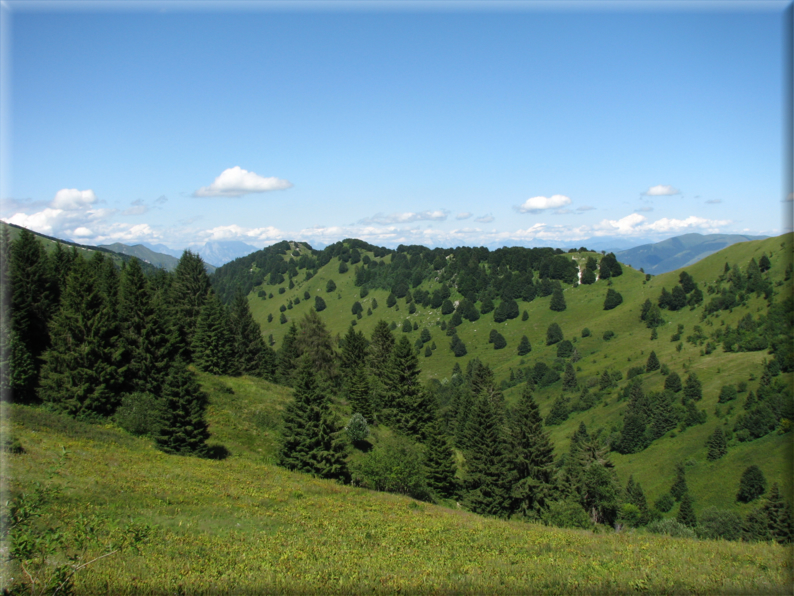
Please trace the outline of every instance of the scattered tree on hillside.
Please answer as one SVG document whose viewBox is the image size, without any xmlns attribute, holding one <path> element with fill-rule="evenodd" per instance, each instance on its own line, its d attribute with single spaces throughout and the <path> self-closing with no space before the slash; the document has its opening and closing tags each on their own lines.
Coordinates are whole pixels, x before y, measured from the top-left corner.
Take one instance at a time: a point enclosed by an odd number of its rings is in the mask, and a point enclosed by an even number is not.
<svg viewBox="0 0 794 596">
<path fill-rule="evenodd" d="M 757 465 L 750 465 L 743 473 L 740 480 L 739 487 L 736 498 L 739 502 L 748 503 L 760 497 L 766 490 L 767 484 L 763 473 Z"/>
<path fill-rule="evenodd" d="M 680 524 L 694 528 L 697 524 L 697 520 L 692 503 L 692 499 L 688 492 L 682 496 L 679 510 L 676 519 Z"/>
<path fill-rule="evenodd" d="M 676 501 L 680 501 L 688 491 L 685 475 L 685 466 L 680 462 L 676 467 L 676 477 L 674 482 L 670 489 L 670 493 Z"/>
<path fill-rule="evenodd" d="M 207 450 L 206 441 L 210 436 L 205 418 L 208 401 L 207 396 L 202 390 L 194 374 L 189 370 L 181 358 L 177 358 L 171 365 L 163 387 L 162 398 L 163 402 L 162 417 L 155 440 L 156 447 L 169 454 L 204 456 Z"/>
<path fill-rule="evenodd" d="M 435 494 L 443 498 L 455 498 L 459 488 L 456 478 L 456 467 L 454 453 L 444 432 L 442 421 L 437 416 L 430 426 L 427 438 L 424 463 L 426 472 L 427 485 Z"/>
<path fill-rule="evenodd" d="M 224 307 L 215 293 L 210 291 L 201 309 L 191 345 L 191 351 L 194 363 L 202 371 L 217 375 L 237 374 L 229 323 Z"/>
<path fill-rule="evenodd" d="M 566 310 L 566 304 L 562 289 L 558 287 L 554 289 L 551 300 L 550 305 L 550 309 L 554 311 L 559 312 Z"/>
<path fill-rule="evenodd" d="M 524 356 L 531 352 L 531 345 L 526 335 L 523 335 L 518 345 L 517 352 L 519 356 Z"/>
<path fill-rule="evenodd" d="M 652 350 L 646 362 L 645 368 L 646 372 L 652 372 L 660 369 L 660 363 L 655 353 L 656 352 Z"/>
<path fill-rule="evenodd" d="M 610 310 L 615 308 L 621 304 L 623 300 L 622 295 L 610 288 L 607 292 L 603 307 L 604 310 Z"/>
<path fill-rule="evenodd" d="M 552 345 L 559 342 L 563 340 L 563 333 L 560 327 L 557 323 L 553 323 L 548 326 L 546 337 L 546 345 Z"/>
<path fill-rule="evenodd" d="M 728 446 L 727 441 L 721 427 L 718 425 L 714 432 L 707 441 L 706 446 L 708 450 L 707 458 L 712 461 L 716 460 L 727 454 Z"/>
<path fill-rule="evenodd" d="M 168 303 L 171 308 L 171 320 L 175 327 L 176 337 L 176 343 L 180 354 L 187 362 L 192 361 L 191 347 L 201 309 L 211 289 L 210 281 L 206 271 L 204 262 L 199 255 L 186 250 L 180 259 L 174 272 L 173 279 L 169 287 L 169 296 Z"/>
</svg>

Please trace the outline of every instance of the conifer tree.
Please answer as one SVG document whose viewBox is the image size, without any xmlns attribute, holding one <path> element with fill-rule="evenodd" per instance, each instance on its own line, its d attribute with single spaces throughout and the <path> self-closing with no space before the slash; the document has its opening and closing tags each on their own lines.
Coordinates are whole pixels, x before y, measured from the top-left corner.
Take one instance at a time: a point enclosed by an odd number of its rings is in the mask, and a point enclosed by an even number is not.
<svg viewBox="0 0 794 596">
<path fill-rule="evenodd" d="M 557 323 L 553 323 L 548 326 L 546 337 L 546 345 L 552 345 L 559 342 L 563 340 L 563 333 L 560 327 Z"/>
<path fill-rule="evenodd" d="M 647 445 L 646 434 L 646 420 L 642 413 L 630 408 L 624 416 L 623 427 L 616 449 L 620 453 L 627 454 L 636 453 L 644 449 Z"/>
<path fill-rule="evenodd" d="M 235 295 L 228 314 L 230 329 L 233 355 L 236 361 L 236 369 L 241 374 L 255 376 L 271 381 L 275 380 L 276 358 L 276 353 L 263 339 L 260 326 L 254 319 L 250 311 L 248 300 L 242 292 L 238 291 Z"/>
<path fill-rule="evenodd" d="M 656 352 L 652 350 L 648 358 L 645 366 L 646 372 L 651 372 L 660 369 L 660 363 L 655 353 Z"/>
<path fill-rule="evenodd" d="M 456 467 L 454 453 L 448 442 L 441 419 L 436 416 L 429 428 L 426 445 L 425 458 L 425 465 L 427 485 L 435 494 L 443 498 L 452 498 L 458 493 L 458 484 L 456 478 Z"/>
<path fill-rule="evenodd" d="M 154 295 L 137 259 L 132 259 L 122 272 L 119 284 L 118 315 L 121 334 L 125 346 L 127 367 L 125 383 L 125 388 L 128 393 L 138 392 L 160 395 L 175 351 L 175 342 L 169 328 L 166 311 L 159 296 Z"/>
<path fill-rule="evenodd" d="M 794 521 L 790 505 L 786 502 L 781 494 L 778 484 L 774 483 L 765 504 L 761 508 L 766 517 L 768 530 L 769 534 L 773 539 L 782 544 L 791 544 L 794 537 Z"/>
<path fill-rule="evenodd" d="M 359 413 L 364 416 L 366 420 L 372 422 L 374 419 L 369 384 L 362 366 L 353 370 L 352 375 L 347 383 L 348 389 L 348 398 L 353 413 Z"/>
<path fill-rule="evenodd" d="M 736 497 L 738 502 L 749 503 L 762 495 L 766 490 L 767 483 L 762 471 L 757 465 L 751 465 L 744 471 L 740 480 L 739 490 Z"/>
<path fill-rule="evenodd" d="M 160 450 L 171 454 L 204 456 L 207 450 L 206 441 L 210 437 L 205 417 L 208 402 L 207 395 L 202 391 L 196 378 L 181 358 L 177 358 L 171 365 L 162 390 L 163 405 L 161 423 L 154 441 Z"/>
<path fill-rule="evenodd" d="M 211 287 L 204 263 L 199 255 L 185 250 L 175 269 L 172 282 L 169 288 L 169 301 L 172 311 L 171 320 L 175 327 L 177 344 L 180 354 L 187 362 L 192 361 L 191 347 L 200 313 Z"/>
<path fill-rule="evenodd" d="M 424 391 L 419 380 L 420 371 L 416 354 L 407 337 L 402 336 L 395 346 L 388 364 L 383 372 L 385 388 L 386 408 L 384 413 L 390 423 L 406 435 L 422 440 L 427 436 L 428 426 L 433 420 L 433 406 L 430 396 Z"/>
<path fill-rule="evenodd" d="M 681 524 L 693 528 L 698 524 L 692 503 L 692 499 L 687 491 L 682 497 L 679 510 L 676 519 Z"/>
<path fill-rule="evenodd" d="M 110 416 L 117 406 L 125 372 L 123 347 L 116 319 L 100 293 L 96 279 L 87 263 L 80 261 L 73 268 L 68 278 L 60 309 L 53 319 L 51 327 L 52 347 L 44 353 L 39 392 L 41 399 L 54 407 L 71 415 L 83 417 Z"/>
<path fill-rule="evenodd" d="M 569 361 L 566 365 L 565 371 L 563 377 L 563 390 L 575 390 L 578 384 L 575 372 L 572 364 Z"/>
<path fill-rule="evenodd" d="M 41 366 L 40 357 L 50 345 L 50 338 L 48 324 L 55 311 L 47 254 L 37 237 L 27 229 L 22 229 L 17 239 L 10 243 L 10 251 L 8 264 L 10 283 L 11 324 L 14 333 L 8 345 L 22 344 L 14 348 L 18 358 L 22 361 L 32 362 L 35 372 L 32 376 L 24 375 L 18 376 L 15 394 L 21 402 L 29 402 L 35 400 L 35 389 Z"/>
<path fill-rule="evenodd" d="M 232 339 L 230 331 L 230 325 L 223 305 L 215 293 L 210 291 L 201 309 L 191 344 L 191 351 L 194 363 L 202 371 L 217 375 L 237 374 L 232 346 Z"/>
<path fill-rule="evenodd" d="M 679 463 L 676 467 L 676 478 L 670 490 L 670 493 L 676 501 L 680 501 L 688 491 L 685 475 L 685 468 L 683 464 Z"/>
<path fill-rule="evenodd" d="M 550 305 L 550 309 L 557 312 L 560 312 L 565 310 L 567 306 L 565 300 L 562 289 L 558 287 L 553 290 Z"/>
<path fill-rule="evenodd" d="M 511 416 L 509 428 L 509 449 L 507 458 L 510 471 L 512 510 L 522 515 L 531 517 L 538 514 L 554 496 L 555 492 L 553 447 L 548 435 L 543 428 L 543 421 L 538 407 L 529 388 L 525 386 L 522 392 L 518 406 Z"/>
<path fill-rule="evenodd" d="M 517 352 L 519 356 L 524 356 L 531 352 L 531 345 L 526 335 L 523 335 L 518 346 Z"/>
<path fill-rule="evenodd" d="M 650 520 L 650 512 L 647 501 L 640 483 L 635 483 L 632 476 L 630 475 L 626 490 L 626 501 L 636 506 L 640 511 L 640 516 L 639 525 L 646 525 Z"/>
<path fill-rule="evenodd" d="M 706 444 L 708 451 L 707 458 L 712 461 L 716 460 L 728 453 L 728 448 L 727 441 L 721 427 L 718 426 L 708 440 Z"/>
<path fill-rule="evenodd" d="M 676 393 L 682 390 L 682 385 L 680 377 L 676 372 L 671 372 L 665 379 L 664 388 L 673 392 Z"/>
<path fill-rule="evenodd" d="M 692 400 L 697 401 L 702 399 L 702 386 L 696 374 L 691 372 L 687 377 L 684 388 L 684 395 L 687 400 Z"/>
<path fill-rule="evenodd" d="M 383 320 L 379 320 L 376 324 L 371 339 L 369 349 L 369 366 L 373 374 L 377 376 L 381 374 L 389 360 L 395 344 L 395 339 L 387 323 Z"/>
<path fill-rule="evenodd" d="M 348 330 L 341 343 L 340 363 L 339 368 L 343 375 L 348 379 L 357 370 L 366 366 L 367 352 L 369 343 L 362 332 L 357 330 L 351 325 Z"/>
<path fill-rule="evenodd" d="M 320 382 L 328 383 L 335 385 L 338 379 L 337 361 L 338 357 L 334 348 L 334 342 L 325 324 L 314 309 L 310 309 L 299 322 L 295 342 L 296 350 L 300 356 L 306 355 L 311 361 Z"/>
<path fill-rule="evenodd" d="M 306 356 L 301 358 L 295 384 L 294 401 L 288 404 L 285 413 L 281 447 L 279 453 L 279 465 L 295 471 L 299 471 L 325 478 L 347 479 L 348 474 L 344 454 L 344 444 L 341 438 L 341 428 L 332 412 L 327 398 L 319 390 L 315 376 L 312 360 Z"/>
<path fill-rule="evenodd" d="M 467 427 L 467 437 L 468 447 L 466 459 L 466 470 L 464 484 L 465 495 L 464 499 L 468 507 L 475 513 L 498 516 L 505 516 L 509 512 L 510 500 L 508 481 L 509 470 L 506 458 L 506 445 L 499 422 L 499 418 L 487 396 L 483 395 L 477 398 L 472 408 Z"/>
<path fill-rule="evenodd" d="M 297 327 L 293 321 L 283 339 L 279 350 L 277 354 L 277 367 L 276 376 L 279 383 L 288 386 L 293 386 L 295 372 L 299 355 L 298 349 L 296 344 L 297 334 Z"/>
</svg>

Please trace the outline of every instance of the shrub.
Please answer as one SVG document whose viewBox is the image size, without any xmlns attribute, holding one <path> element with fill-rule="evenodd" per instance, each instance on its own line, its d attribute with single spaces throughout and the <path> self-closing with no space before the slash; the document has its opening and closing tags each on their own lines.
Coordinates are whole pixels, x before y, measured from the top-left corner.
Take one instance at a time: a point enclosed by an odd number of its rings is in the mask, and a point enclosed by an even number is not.
<svg viewBox="0 0 794 596">
<path fill-rule="evenodd" d="M 657 534 L 664 534 L 675 537 L 693 538 L 697 537 L 693 529 L 686 526 L 671 518 L 665 518 L 651 522 L 646 527 L 649 532 Z"/>
<path fill-rule="evenodd" d="M 590 332 L 589 328 L 585 327 L 581 332 L 581 335 L 583 338 L 588 337 L 591 335 L 591 330 Z"/>
<path fill-rule="evenodd" d="M 336 285 L 334 281 L 329 279 L 326 285 L 326 292 L 328 293 L 332 292 L 336 290 Z"/>
<path fill-rule="evenodd" d="M 553 501 L 549 503 L 548 508 L 542 515 L 542 521 L 547 525 L 565 528 L 572 528 L 589 529 L 594 526 L 589 516 L 578 502 L 572 499 L 559 501 Z"/>
<path fill-rule="evenodd" d="M 557 358 L 567 358 L 571 356 L 574 350 L 573 345 L 569 340 L 564 340 L 558 343 L 557 354 Z"/>
<path fill-rule="evenodd" d="M 614 331 L 608 330 L 604 332 L 603 336 L 603 340 L 608 341 L 612 339 L 615 335 Z"/>
<path fill-rule="evenodd" d="M 604 310 L 609 310 L 613 309 L 621 304 L 623 300 L 621 294 L 612 289 L 608 289 L 607 292 L 603 307 Z"/>
<path fill-rule="evenodd" d="M 742 532 L 742 519 L 740 515 L 732 511 L 724 510 L 713 507 L 709 507 L 700 514 L 699 522 L 695 530 L 699 538 L 710 539 L 740 540 Z"/>
<path fill-rule="evenodd" d="M 494 349 L 497 350 L 504 348 L 507 344 L 505 338 L 499 333 L 497 333 L 495 338 L 494 339 L 493 343 L 494 345 Z"/>
<path fill-rule="evenodd" d="M 725 403 L 733 400 L 737 398 L 737 391 L 735 386 L 731 385 L 727 385 L 721 387 L 720 393 L 718 399 L 718 403 Z"/>
<path fill-rule="evenodd" d="M 549 325 L 547 330 L 546 341 L 546 345 L 552 345 L 559 342 L 563 340 L 563 333 L 560 327 L 557 323 L 553 323 Z"/>
<path fill-rule="evenodd" d="M 319 296 L 315 296 L 314 299 L 314 308 L 317 312 L 321 312 L 325 310 L 325 300 L 324 300 Z"/>
<path fill-rule="evenodd" d="M 426 483 L 424 472 L 422 451 L 420 447 L 403 436 L 383 437 L 374 448 L 363 458 L 350 464 L 354 484 L 375 490 L 407 495 L 416 499 L 430 501 L 431 495 Z"/>
<path fill-rule="evenodd" d="M 369 434 L 369 429 L 365 418 L 361 413 L 355 412 L 345 428 L 345 430 L 352 443 L 359 443 L 365 440 Z"/>
<path fill-rule="evenodd" d="M 163 403 L 161 399 L 149 393 L 136 392 L 124 395 L 120 406 L 117 410 L 114 417 L 119 426 L 131 433 L 137 435 L 143 435 L 154 436 L 160 428 Z"/>
</svg>

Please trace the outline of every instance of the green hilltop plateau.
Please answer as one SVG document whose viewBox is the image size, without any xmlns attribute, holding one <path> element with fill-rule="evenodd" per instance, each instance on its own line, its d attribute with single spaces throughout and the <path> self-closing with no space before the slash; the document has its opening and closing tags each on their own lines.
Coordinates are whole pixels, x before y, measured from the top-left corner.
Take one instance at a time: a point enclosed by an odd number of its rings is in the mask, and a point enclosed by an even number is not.
<svg viewBox="0 0 794 596">
<path fill-rule="evenodd" d="M 219 267 L 209 276 L 200 258 L 187 252 L 172 273 L 144 268 L 134 257 L 117 264 L 99 251 L 79 260 L 48 248 L 34 234 L 1 228 L 0 271 L 3 283 L 2 385 L 3 589 L 11 593 L 215 594 L 220 593 L 650 593 L 789 594 L 792 589 L 792 419 L 794 415 L 794 294 L 792 234 L 733 244 L 684 268 L 654 276 L 619 262 L 614 255 L 578 249 L 380 247 L 349 239 L 319 251 L 302 242 L 281 242 Z"/>
</svg>

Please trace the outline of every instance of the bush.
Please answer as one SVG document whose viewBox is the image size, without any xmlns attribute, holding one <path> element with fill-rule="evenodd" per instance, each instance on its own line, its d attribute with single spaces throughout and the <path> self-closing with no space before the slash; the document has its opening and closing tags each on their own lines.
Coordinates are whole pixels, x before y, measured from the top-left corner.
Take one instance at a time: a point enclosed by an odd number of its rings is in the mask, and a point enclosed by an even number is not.
<svg viewBox="0 0 794 596">
<path fill-rule="evenodd" d="M 621 294 L 611 289 L 608 289 L 607 293 L 603 307 L 604 310 L 610 310 L 615 308 L 622 303 L 623 300 Z"/>
<path fill-rule="evenodd" d="M 504 348 L 507 344 L 505 338 L 499 333 L 497 333 L 495 338 L 494 339 L 493 343 L 494 345 L 494 349 L 497 350 Z"/>
<path fill-rule="evenodd" d="M 328 293 L 332 292 L 336 290 L 336 285 L 334 281 L 329 279 L 326 285 L 326 292 Z"/>
<path fill-rule="evenodd" d="M 124 395 L 120 406 L 117 410 L 114 417 L 119 426 L 131 433 L 137 435 L 144 435 L 153 436 L 160 430 L 163 403 L 161 399 L 149 393 L 136 392 Z"/>
<path fill-rule="evenodd" d="M 591 331 L 587 327 L 583 329 L 582 328 L 581 335 L 583 338 L 588 337 L 591 335 Z"/>
<path fill-rule="evenodd" d="M 718 403 L 725 403 L 733 400 L 737 398 L 737 391 L 735 386 L 731 385 L 721 386 L 721 390 L 718 399 Z"/>
<path fill-rule="evenodd" d="M 709 507 L 700 514 L 699 522 L 695 530 L 699 538 L 710 539 L 740 540 L 742 532 L 742 518 L 736 512 Z"/>
<path fill-rule="evenodd" d="M 553 323 L 549 325 L 547 330 L 546 341 L 546 345 L 552 345 L 559 342 L 563 340 L 563 333 L 560 327 L 557 323 Z"/>
<path fill-rule="evenodd" d="M 421 448 L 403 436 L 383 437 L 372 450 L 363 459 L 350 463 L 353 483 L 374 490 L 407 495 L 419 500 L 432 501 L 431 495 L 426 483 L 423 464 L 423 457 Z"/>
<path fill-rule="evenodd" d="M 561 501 L 553 501 L 549 503 L 548 508 L 542 515 L 542 521 L 547 525 L 566 528 L 592 529 L 593 523 L 589 516 L 577 501 L 570 499 Z"/>
<path fill-rule="evenodd" d="M 326 304 L 323 298 L 319 296 L 315 296 L 315 309 L 318 313 L 326 309 Z"/>
<path fill-rule="evenodd" d="M 564 340 L 558 343 L 557 354 L 557 358 L 567 358 L 571 356 L 574 350 L 573 345 L 569 340 Z"/>
<path fill-rule="evenodd" d="M 675 537 L 694 538 L 696 537 L 695 531 L 688 527 L 671 518 L 665 518 L 651 522 L 646 527 L 649 532 L 657 534 L 664 534 Z"/>
<path fill-rule="evenodd" d="M 355 412 L 345 428 L 345 430 L 352 443 L 359 443 L 365 440 L 369 435 L 369 429 L 366 420 L 362 414 Z"/>
<path fill-rule="evenodd" d="M 603 336 L 603 340 L 608 341 L 612 339 L 615 335 L 614 331 L 609 330 L 604 332 Z"/>
</svg>

